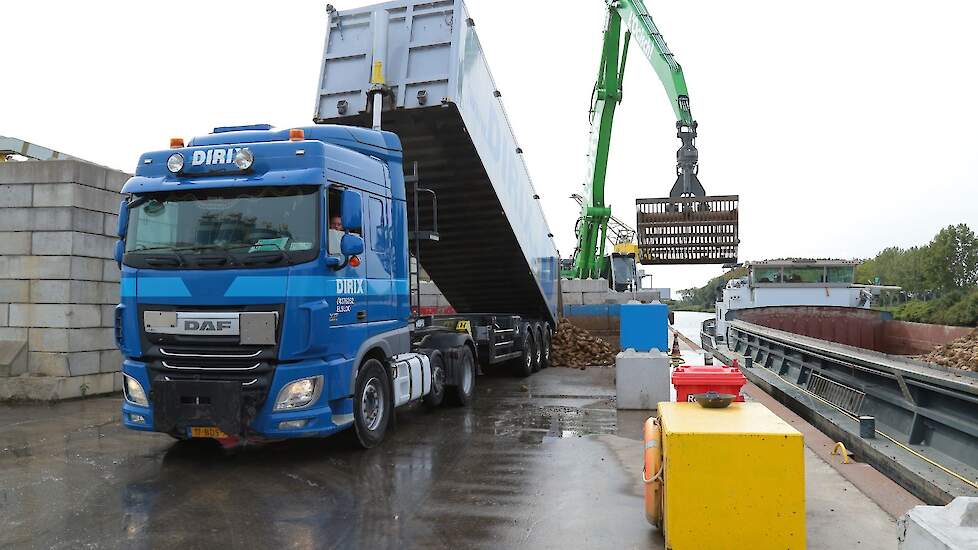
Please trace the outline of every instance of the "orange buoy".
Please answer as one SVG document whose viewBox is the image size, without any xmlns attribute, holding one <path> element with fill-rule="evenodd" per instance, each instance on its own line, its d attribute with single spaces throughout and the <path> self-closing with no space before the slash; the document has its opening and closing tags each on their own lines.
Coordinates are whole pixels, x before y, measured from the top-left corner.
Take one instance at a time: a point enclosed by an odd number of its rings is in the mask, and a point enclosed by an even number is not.
<svg viewBox="0 0 978 550">
<path fill-rule="evenodd" d="M 654 417 L 649 417 L 646 422 L 644 428 L 644 440 L 645 444 L 643 473 L 646 519 L 652 525 L 661 526 L 662 516 L 662 455 L 661 432 L 658 419 Z"/>
</svg>

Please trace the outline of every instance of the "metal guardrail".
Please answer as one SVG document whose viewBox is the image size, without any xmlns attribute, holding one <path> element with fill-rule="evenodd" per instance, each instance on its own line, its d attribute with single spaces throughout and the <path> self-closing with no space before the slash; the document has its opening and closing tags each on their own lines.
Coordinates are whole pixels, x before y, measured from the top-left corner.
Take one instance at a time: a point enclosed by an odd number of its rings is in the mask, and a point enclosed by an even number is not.
<svg viewBox="0 0 978 550">
<path fill-rule="evenodd" d="M 809 376 L 806 390 L 815 395 L 819 396 L 840 408 L 853 415 L 857 415 L 861 414 L 861 408 L 865 393 L 840 383 L 834 381 L 824 376 L 813 372 Z"/>
<path fill-rule="evenodd" d="M 762 367 L 779 375 L 782 379 L 823 399 L 853 415 L 870 415 L 875 417 L 878 430 L 912 450 L 961 476 L 971 486 L 978 482 L 978 377 L 975 373 L 951 370 L 922 362 L 794 334 L 735 320 L 729 325 L 727 346 L 734 352 L 753 358 L 754 367 Z"/>
</svg>

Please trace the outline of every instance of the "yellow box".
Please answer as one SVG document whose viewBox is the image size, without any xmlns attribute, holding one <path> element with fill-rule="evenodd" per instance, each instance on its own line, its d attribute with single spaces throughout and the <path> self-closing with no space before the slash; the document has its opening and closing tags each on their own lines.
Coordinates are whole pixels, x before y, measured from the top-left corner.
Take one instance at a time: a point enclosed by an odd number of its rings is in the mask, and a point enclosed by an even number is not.
<svg viewBox="0 0 978 550">
<path fill-rule="evenodd" d="M 734 403 L 724 409 L 706 409 L 695 403 L 659 403 L 663 442 L 664 516 L 664 534 L 667 548 L 678 550 L 716 549 L 721 550 L 744 549 L 805 549 L 805 478 L 802 434 L 759 403 Z"/>
</svg>

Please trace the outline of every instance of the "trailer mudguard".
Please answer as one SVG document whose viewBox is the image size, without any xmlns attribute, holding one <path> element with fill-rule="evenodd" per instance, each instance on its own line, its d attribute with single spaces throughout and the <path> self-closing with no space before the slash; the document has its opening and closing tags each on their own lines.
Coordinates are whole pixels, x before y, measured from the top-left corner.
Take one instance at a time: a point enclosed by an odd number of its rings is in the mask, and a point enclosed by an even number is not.
<svg viewBox="0 0 978 550">
<path fill-rule="evenodd" d="M 482 374 L 474 341 L 467 333 L 445 331 L 428 334 L 422 339 L 419 348 L 440 350 L 446 373 L 446 385 L 458 385 L 460 378 L 458 371 L 463 351 L 466 347 L 470 350 L 477 369 L 477 374 Z"/>
</svg>

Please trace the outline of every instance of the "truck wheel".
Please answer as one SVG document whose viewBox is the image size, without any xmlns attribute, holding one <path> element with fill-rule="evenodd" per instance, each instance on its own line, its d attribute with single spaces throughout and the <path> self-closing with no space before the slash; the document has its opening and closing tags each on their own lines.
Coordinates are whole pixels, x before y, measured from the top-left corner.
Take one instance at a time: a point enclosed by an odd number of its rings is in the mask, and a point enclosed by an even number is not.
<svg viewBox="0 0 978 550">
<path fill-rule="evenodd" d="M 456 406 L 468 406 L 471 401 L 474 391 L 476 372 L 476 368 L 474 358 L 471 350 L 468 346 L 463 346 L 457 365 L 458 370 L 457 373 L 459 384 L 452 386 L 446 386 L 445 396 L 448 402 Z"/>
<path fill-rule="evenodd" d="M 543 333 L 540 324 L 533 324 L 534 329 L 535 355 L 535 362 L 534 371 L 536 372 L 544 368 L 544 347 Z"/>
<path fill-rule="evenodd" d="M 530 376 L 533 372 L 537 370 L 536 363 L 536 351 L 534 343 L 534 339 L 531 327 L 526 327 L 522 348 L 522 354 L 518 363 L 514 364 L 517 376 L 524 377 Z"/>
<path fill-rule="evenodd" d="M 436 350 L 429 355 L 432 381 L 430 393 L 423 397 L 423 402 L 427 407 L 432 408 L 438 407 L 443 403 L 446 391 L 445 380 L 445 371 L 441 353 Z"/>
<path fill-rule="evenodd" d="M 356 391 L 354 397 L 354 426 L 357 444 L 364 449 L 372 448 L 379 444 L 383 439 L 392 414 L 388 375 L 380 362 L 375 359 L 367 359 L 360 368 L 357 376 Z"/>
<path fill-rule="evenodd" d="M 551 342 L 551 337 L 549 325 L 543 324 L 541 328 L 541 338 L 540 338 L 542 353 L 542 359 L 540 367 L 542 369 L 546 368 L 550 366 Z"/>
</svg>

